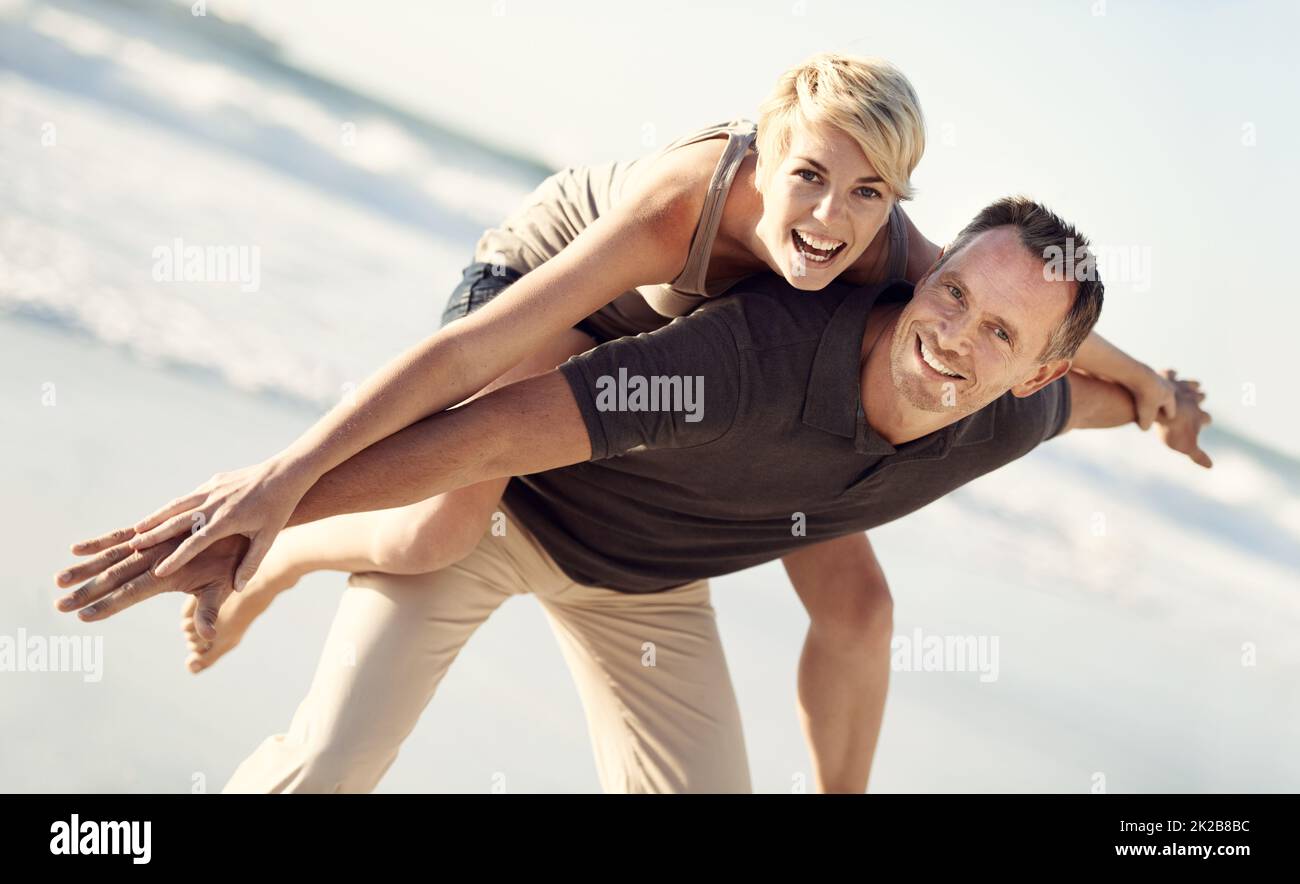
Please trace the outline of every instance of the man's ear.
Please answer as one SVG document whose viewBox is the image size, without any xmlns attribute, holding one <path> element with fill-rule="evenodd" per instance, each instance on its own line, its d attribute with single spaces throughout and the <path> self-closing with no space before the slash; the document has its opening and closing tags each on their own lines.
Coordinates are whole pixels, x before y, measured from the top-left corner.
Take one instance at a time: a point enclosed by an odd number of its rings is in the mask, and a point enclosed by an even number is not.
<svg viewBox="0 0 1300 884">
<path fill-rule="evenodd" d="M 1069 372 L 1072 366 L 1072 359 L 1060 359 L 1041 364 L 1037 372 L 1029 378 L 1010 388 L 1015 396 L 1022 398 L 1032 395 L 1041 389 Z"/>
</svg>

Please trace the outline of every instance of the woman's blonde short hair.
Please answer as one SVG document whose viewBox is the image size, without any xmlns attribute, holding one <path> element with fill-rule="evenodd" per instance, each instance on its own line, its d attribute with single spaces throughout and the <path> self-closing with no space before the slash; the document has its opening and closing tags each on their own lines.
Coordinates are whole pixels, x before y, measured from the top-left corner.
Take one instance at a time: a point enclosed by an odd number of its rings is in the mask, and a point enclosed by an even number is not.
<svg viewBox="0 0 1300 884">
<path fill-rule="evenodd" d="M 923 154 L 925 143 L 924 122 L 917 94 L 903 73 L 885 60 L 825 51 L 784 72 L 770 95 L 760 108 L 756 141 L 757 152 L 762 159 L 758 188 L 765 189 L 781 160 L 787 155 L 795 128 L 827 123 L 853 138 L 880 175 L 899 199 L 910 199 L 915 194 L 909 177 Z"/>
</svg>

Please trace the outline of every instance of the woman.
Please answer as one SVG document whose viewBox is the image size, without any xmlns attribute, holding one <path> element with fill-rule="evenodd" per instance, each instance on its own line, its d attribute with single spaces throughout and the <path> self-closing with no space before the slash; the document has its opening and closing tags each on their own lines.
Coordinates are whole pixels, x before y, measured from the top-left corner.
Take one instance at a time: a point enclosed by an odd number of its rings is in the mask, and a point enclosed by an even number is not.
<svg viewBox="0 0 1300 884">
<path fill-rule="evenodd" d="M 604 340 L 655 329 L 752 273 L 770 269 L 799 290 L 814 291 L 837 279 L 863 285 L 901 276 L 915 283 L 940 251 L 918 233 L 898 206 L 914 193 L 909 179 L 924 149 L 923 120 L 917 97 L 902 72 L 880 60 L 824 52 L 785 72 L 761 110 L 757 126 L 743 119 L 705 128 L 639 160 L 563 170 L 542 183 L 515 215 L 484 235 L 443 316 L 443 329 L 390 362 L 348 403 L 340 404 L 286 450 L 260 465 L 217 476 L 138 523 L 133 545 L 142 549 L 205 524 L 154 570 L 165 575 L 223 536 L 249 534 L 251 544 L 237 572 L 236 585 L 260 578 L 222 609 L 220 645 L 208 645 L 216 629 L 214 610 L 190 625 L 195 672 L 234 645 L 253 617 L 304 573 L 321 568 L 418 574 L 448 566 L 467 554 L 484 532 L 508 479 L 482 483 L 400 509 L 346 515 L 280 533 L 299 500 L 319 477 L 357 452 L 422 418 L 496 386 L 544 371 Z M 1125 384 L 1133 391 L 1146 427 L 1159 410 L 1172 411 L 1172 385 L 1094 335 L 1075 359 L 1078 368 Z"/>
</svg>

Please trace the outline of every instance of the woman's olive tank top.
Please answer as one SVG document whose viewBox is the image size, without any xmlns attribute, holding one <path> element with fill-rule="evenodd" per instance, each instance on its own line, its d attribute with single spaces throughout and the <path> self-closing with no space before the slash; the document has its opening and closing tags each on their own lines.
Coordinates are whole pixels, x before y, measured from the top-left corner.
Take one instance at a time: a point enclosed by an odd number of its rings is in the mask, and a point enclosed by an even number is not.
<svg viewBox="0 0 1300 884">
<path fill-rule="evenodd" d="M 486 230 L 475 247 L 475 261 L 501 264 L 522 273 L 535 269 L 573 241 L 581 231 L 620 201 L 624 181 L 637 166 L 674 149 L 708 139 L 726 137 L 728 141 L 715 167 L 683 271 L 670 283 L 639 287 L 622 293 L 586 321 L 606 339 L 653 330 L 694 309 L 707 298 L 721 294 L 738 279 L 715 281 L 712 290 L 706 290 L 706 278 L 712 247 L 719 228 L 726 199 L 739 166 L 753 147 L 757 128 L 749 119 L 738 118 L 697 130 L 648 155 L 628 161 L 616 161 L 588 167 L 568 167 L 546 178 L 500 226 Z M 889 219 L 889 278 L 901 277 L 905 271 L 907 256 L 906 228 L 896 203 Z"/>
</svg>

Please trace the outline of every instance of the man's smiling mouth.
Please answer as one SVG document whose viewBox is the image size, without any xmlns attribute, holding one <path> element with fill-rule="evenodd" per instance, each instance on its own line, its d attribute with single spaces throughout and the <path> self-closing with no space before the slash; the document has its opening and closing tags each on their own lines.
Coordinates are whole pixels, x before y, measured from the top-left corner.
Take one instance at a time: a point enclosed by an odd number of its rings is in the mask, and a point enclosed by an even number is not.
<svg viewBox="0 0 1300 884">
<path fill-rule="evenodd" d="M 918 333 L 917 338 L 917 352 L 922 362 L 937 373 L 942 376 L 960 380 L 966 377 L 950 368 L 942 362 L 938 358 L 927 346 Z"/>
</svg>

